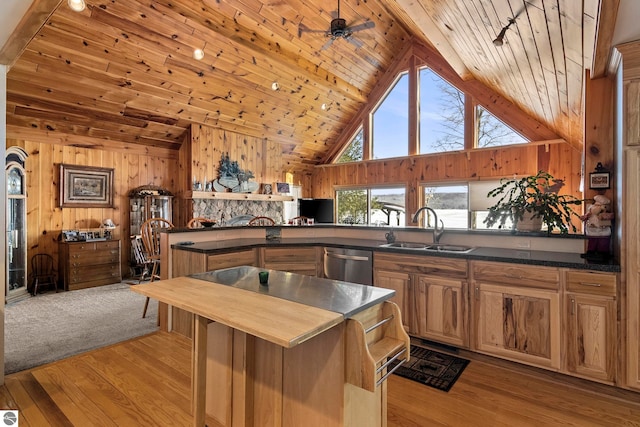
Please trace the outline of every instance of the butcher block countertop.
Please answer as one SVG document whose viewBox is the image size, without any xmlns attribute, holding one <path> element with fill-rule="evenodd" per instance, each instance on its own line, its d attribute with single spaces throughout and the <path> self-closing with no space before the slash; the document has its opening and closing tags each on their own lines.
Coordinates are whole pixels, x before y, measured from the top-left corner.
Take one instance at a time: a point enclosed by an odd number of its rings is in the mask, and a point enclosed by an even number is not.
<svg viewBox="0 0 640 427">
<path fill-rule="evenodd" d="M 263 339 L 286 348 L 291 348 L 341 323 L 346 317 L 392 297 L 395 291 L 277 271 L 244 266 L 188 277 L 180 277 L 132 286 L 132 290 L 149 297 Z M 258 283 L 258 271 L 270 271 L 269 286 L 263 286 Z"/>
</svg>

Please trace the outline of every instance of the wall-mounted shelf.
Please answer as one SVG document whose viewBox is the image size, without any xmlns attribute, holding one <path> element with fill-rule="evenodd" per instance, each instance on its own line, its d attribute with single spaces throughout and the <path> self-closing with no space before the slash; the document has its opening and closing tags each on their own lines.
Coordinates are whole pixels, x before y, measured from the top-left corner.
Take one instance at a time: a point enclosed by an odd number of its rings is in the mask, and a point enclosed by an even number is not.
<svg viewBox="0 0 640 427">
<path fill-rule="evenodd" d="M 201 199 L 234 200 L 270 201 L 293 201 L 294 197 L 287 195 L 271 195 L 263 194 L 243 193 L 221 192 L 191 191 L 186 193 L 186 199 Z"/>
</svg>

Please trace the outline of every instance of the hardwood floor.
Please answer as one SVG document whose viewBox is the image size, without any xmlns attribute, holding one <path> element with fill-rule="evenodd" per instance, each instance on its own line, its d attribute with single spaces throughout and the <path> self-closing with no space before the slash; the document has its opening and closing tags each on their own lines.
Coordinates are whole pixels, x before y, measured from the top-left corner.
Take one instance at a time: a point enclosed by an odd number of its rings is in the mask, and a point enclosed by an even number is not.
<svg viewBox="0 0 640 427">
<path fill-rule="evenodd" d="M 192 421 L 190 413 L 190 342 L 178 335 L 160 332 L 8 376 L 4 387 L 0 387 L 0 405 L 3 409 L 20 409 L 20 426 L 189 426 Z M 563 425 L 586 426 L 640 426 L 640 393 L 613 390 L 611 395 L 601 394 L 587 383 L 563 384 L 554 379 L 554 375 L 518 369 L 509 364 L 473 360 L 448 394 L 393 375 L 388 382 L 388 427 L 428 426 L 542 426 Z"/>
</svg>

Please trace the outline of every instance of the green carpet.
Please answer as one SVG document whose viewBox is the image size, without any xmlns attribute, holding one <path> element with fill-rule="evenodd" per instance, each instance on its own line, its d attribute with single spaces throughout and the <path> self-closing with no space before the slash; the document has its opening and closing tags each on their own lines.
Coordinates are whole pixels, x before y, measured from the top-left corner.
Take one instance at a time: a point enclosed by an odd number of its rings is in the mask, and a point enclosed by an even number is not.
<svg viewBox="0 0 640 427">
<path fill-rule="evenodd" d="M 443 391 L 448 392 L 460 376 L 470 361 L 450 355 L 412 345 L 411 348 L 410 360 L 399 367 L 394 373 L 398 375 Z"/>
</svg>

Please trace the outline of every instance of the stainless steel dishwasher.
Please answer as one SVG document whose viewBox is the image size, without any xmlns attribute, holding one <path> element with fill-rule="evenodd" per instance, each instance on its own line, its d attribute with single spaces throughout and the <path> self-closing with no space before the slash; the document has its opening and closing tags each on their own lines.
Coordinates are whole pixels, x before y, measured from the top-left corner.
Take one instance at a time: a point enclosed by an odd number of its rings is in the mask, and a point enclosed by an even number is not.
<svg viewBox="0 0 640 427">
<path fill-rule="evenodd" d="M 339 248 L 324 248 L 324 274 L 326 278 L 368 285 L 372 285 L 372 272 L 373 264 L 371 251 L 360 250 Z"/>
</svg>

